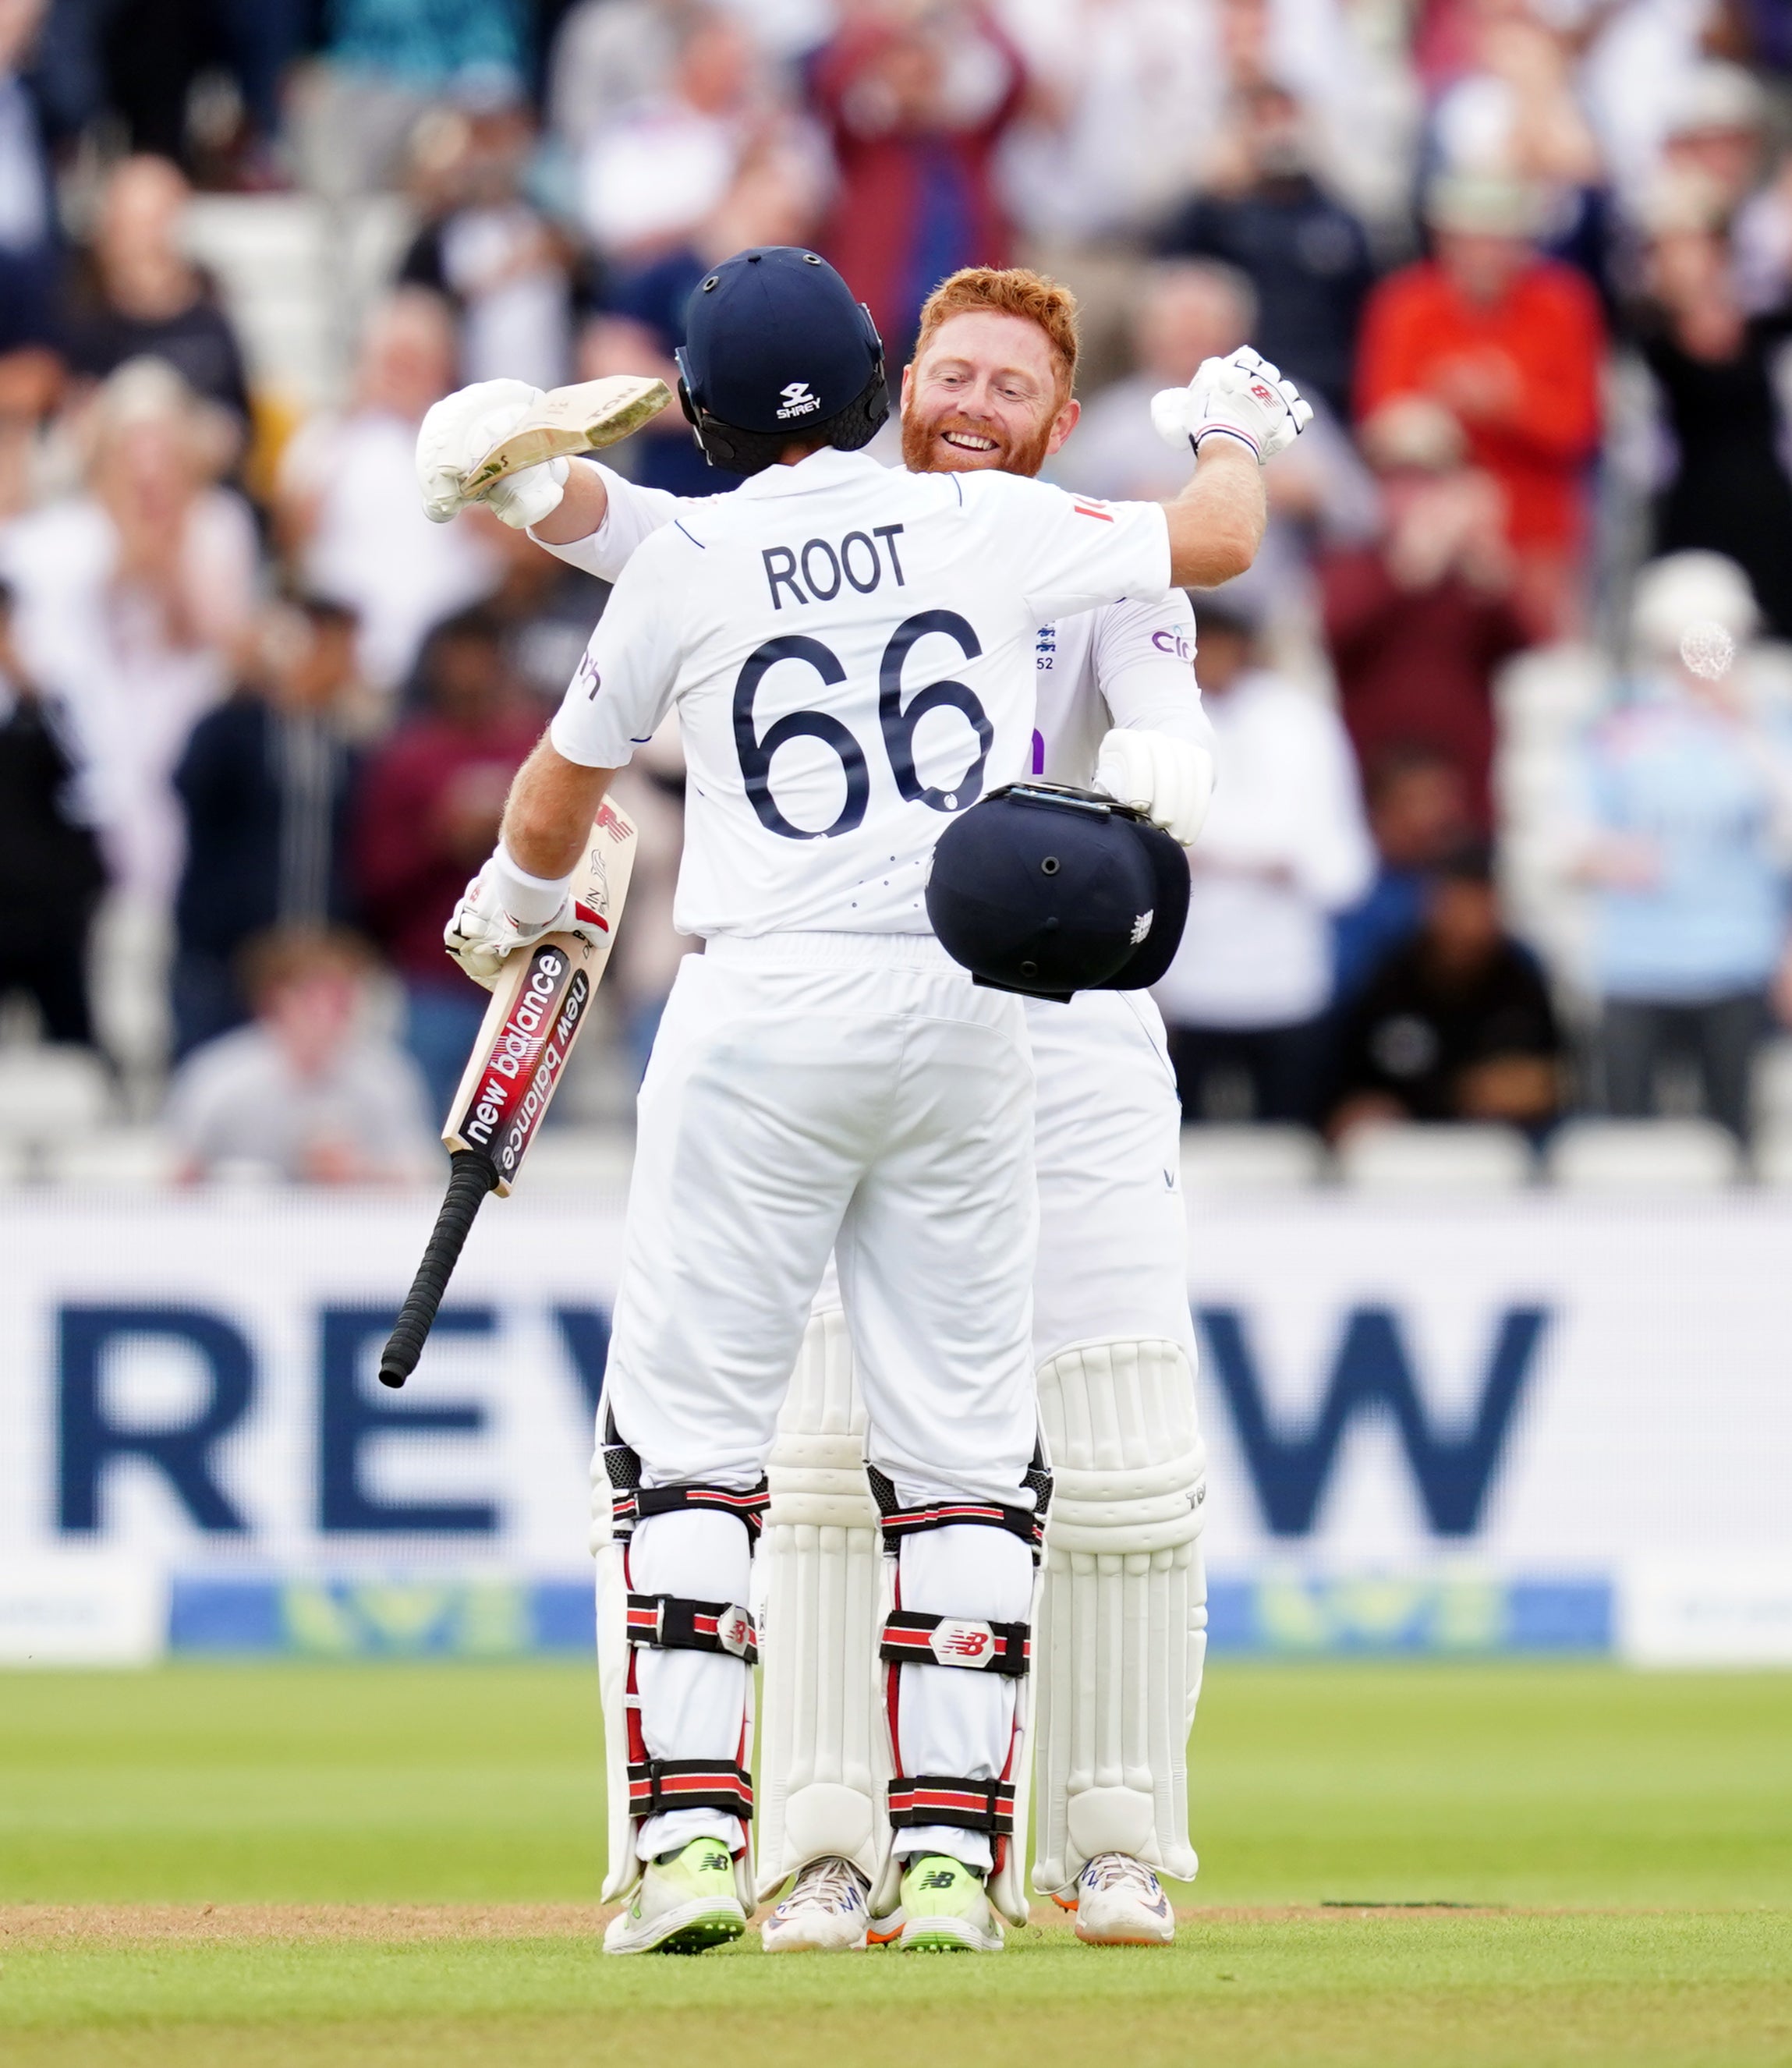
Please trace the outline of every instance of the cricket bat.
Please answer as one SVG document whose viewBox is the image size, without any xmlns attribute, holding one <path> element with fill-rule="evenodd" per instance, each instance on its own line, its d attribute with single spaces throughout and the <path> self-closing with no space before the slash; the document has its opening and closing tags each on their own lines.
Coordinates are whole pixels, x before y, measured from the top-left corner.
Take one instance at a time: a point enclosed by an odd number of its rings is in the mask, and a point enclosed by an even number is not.
<svg viewBox="0 0 1792 2068">
<path fill-rule="evenodd" d="M 650 377 L 615 376 L 549 390 L 536 408 L 460 478 L 462 495 L 471 499 L 499 478 L 550 460 L 601 449 L 622 440 L 659 413 L 672 400 L 666 383 Z"/>
<path fill-rule="evenodd" d="M 379 1378 L 387 1387 L 401 1387 L 413 1370 L 474 1219 L 488 1193 L 508 1195 L 563 1073 L 568 1054 L 589 1014 L 593 993 L 606 966 L 636 853 L 637 829 L 626 815 L 606 800 L 592 827 L 583 863 L 571 886 L 576 914 L 599 930 L 596 944 L 572 933 L 556 933 L 509 955 L 503 967 L 442 1133 L 451 1160 L 446 1193 L 419 1268 L 380 1362 Z"/>
</svg>

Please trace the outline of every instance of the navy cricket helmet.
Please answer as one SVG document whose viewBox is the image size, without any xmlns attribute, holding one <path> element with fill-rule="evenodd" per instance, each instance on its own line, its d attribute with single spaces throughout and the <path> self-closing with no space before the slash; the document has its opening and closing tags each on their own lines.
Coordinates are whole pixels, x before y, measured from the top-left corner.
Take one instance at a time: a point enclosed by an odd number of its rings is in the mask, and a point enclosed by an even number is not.
<svg viewBox="0 0 1792 2068">
<path fill-rule="evenodd" d="M 1092 792 L 1033 780 L 1000 788 L 955 820 L 937 843 L 925 898 L 930 920 L 942 946 L 984 986 L 1062 1001 L 1080 989 L 1144 989 L 1167 971 L 1181 938 L 1191 895 L 1187 855 L 1173 839 L 1132 809 Z"/>
<path fill-rule="evenodd" d="M 850 451 L 867 443 L 889 413 L 882 344 L 871 315 L 833 267 L 815 253 L 799 247 L 772 246 L 745 250 L 726 260 L 699 283 L 686 305 L 684 344 L 677 350 L 681 405 L 709 463 L 748 474 L 770 466 L 792 440 L 807 439 Z"/>
</svg>

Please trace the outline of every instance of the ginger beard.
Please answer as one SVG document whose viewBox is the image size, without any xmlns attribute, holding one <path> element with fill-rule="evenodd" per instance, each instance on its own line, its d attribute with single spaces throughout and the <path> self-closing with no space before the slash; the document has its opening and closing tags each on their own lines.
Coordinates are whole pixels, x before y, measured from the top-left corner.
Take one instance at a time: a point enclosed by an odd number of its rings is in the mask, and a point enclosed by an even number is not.
<svg viewBox="0 0 1792 2068">
<path fill-rule="evenodd" d="M 1059 404 L 1055 399 L 1043 407 L 1025 435 L 1008 431 L 990 419 L 973 417 L 949 405 L 924 421 L 912 401 L 900 420 L 903 466 L 910 472 L 997 470 L 1030 478 L 1037 474 L 1049 454 Z"/>
</svg>

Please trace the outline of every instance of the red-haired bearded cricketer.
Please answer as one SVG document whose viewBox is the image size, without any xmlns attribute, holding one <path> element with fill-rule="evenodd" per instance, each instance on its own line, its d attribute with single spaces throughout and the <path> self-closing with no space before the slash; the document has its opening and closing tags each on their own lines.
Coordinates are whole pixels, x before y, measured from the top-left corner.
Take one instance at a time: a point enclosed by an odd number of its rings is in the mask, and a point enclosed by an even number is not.
<svg viewBox="0 0 1792 2068">
<path fill-rule="evenodd" d="M 1093 1944 L 1167 1944 L 1175 1921 L 1157 1875 L 1192 1878 L 1185 1758 L 1204 1655 L 1203 1454 L 1197 1425 L 1175 1094 L 1160 1022 L 1145 992 L 1096 990 L 1025 1006 L 1034 1076 L 1039 1229 L 1032 1321 L 1040 1425 L 1055 1484 L 1037 1586 L 994 1622 L 921 1612 L 948 1598 L 959 1540 L 993 1534 L 902 1512 L 890 1480 L 867 1467 L 867 1430 L 847 1320 L 830 1277 L 817 1298 L 768 1460 L 769 1500 L 755 1561 L 764 1677 L 755 1890 L 763 1901 L 787 1889 L 761 1931 L 767 1951 L 858 1949 L 871 1940 L 946 1949 L 996 1950 L 1004 1916 L 1025 1920 L 1026 1733 L 1034 1729 L 1040 1822 L 1032 1883 L 1077 1914 L 1077 1935 Z M 1037 632 L 1032 772 L 1132 803 L 1186 846 L 1199 834 L 1215 774 L 1194 669 L 1195 622 L 1187 596 L 1177 590 L 1067 613 Z M 910 474 L 1035 475 L 1075 425 L 1076 305 L 1068 290 L 1030 271 L 967 269 L 931 295 L 902 390 L 902 456 Z M 575 459 L 515 475 L 489 498 L 498 514 L 576 568 L 613 580 L 649 535 L 709 506 L 640 487 L 594 461 Z M 1153 421 L 1172 443 L 1241 446 L 1260 463 L 1291 442 L 1311 411 L 1274 368 L 1248 351 L 1204 364 L 1189 387 L 1156 398 Z M 442 520 L 462 506 L 456 479 L 535 398 L 521 384 L 487 383 L 436 405 L 418 441 L 426 507 Z M 793 633 L 851 577 L 795 534 L 776 567 Z M 1256 534 L 1242 544 L 1215 524 L 1212 572 L 1180 578 L 1204 586 L 1248 564 Z M 707 450 L 726 463 L 697 393 L 686 404 Z M 954 1687 L 952 1728 L 922 1685 Z M 628 1859 L 613 1866 L 611 1894 L 633 1886 Z M 646 1926 L 621 1939 L 612 1950 L 646 1949 Z M 1005 1765 L 975 1748 L 1005 1744 Z"/>
</svg>

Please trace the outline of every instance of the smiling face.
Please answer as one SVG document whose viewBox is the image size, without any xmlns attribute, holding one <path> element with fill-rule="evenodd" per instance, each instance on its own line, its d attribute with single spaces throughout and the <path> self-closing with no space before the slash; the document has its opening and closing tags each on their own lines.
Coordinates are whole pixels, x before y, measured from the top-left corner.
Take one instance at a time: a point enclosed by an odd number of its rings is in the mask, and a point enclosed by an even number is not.
<svg viewBox="0 0 1792 2068">
<path fill-rule="evenodd" d="M 950 316 L 936 327 L 903 375 L 902 397 L 902 442 L 904 463 L 910 471 L 963 471 L 992 468 L 1031 477 L 1061 445 L 1081 414 L 1052 345 L 1041 327 L 1025 317 L 993 310 L 970 310 Z"/>
</svg>

